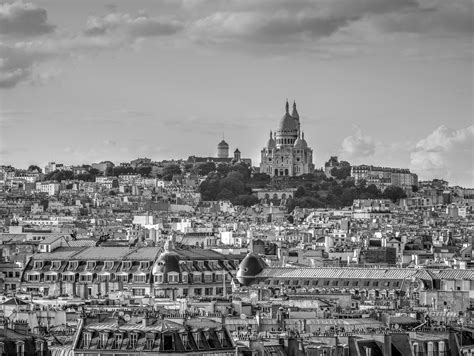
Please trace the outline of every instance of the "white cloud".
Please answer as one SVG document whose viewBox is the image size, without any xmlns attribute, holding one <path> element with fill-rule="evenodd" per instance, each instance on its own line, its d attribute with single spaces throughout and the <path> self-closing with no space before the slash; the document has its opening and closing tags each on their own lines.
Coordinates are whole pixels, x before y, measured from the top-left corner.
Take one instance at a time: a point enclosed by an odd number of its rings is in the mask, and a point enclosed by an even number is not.
<svg viewBox="0 0 474 356">
<path fill-rule="evenodd" d="M 125 13 L 116 13 L 114 12 L 101 17 L 95 16 L 89 17 L 84 32 L 88 36 L 101 36 L 115 32 L 118 32 L 129 37 L 134 38 L 172 35 L 180 31 L 184 28 L 184 25 L 179 21 L 167 18 L 160 18 L 150 17 L 145 14 L 133 15 Z"/>
<path fill-rule="evenodd" d="M 371 156 L 375 153 L 376 144 L 372 137 L 365 135 L 361 129 L 357 127 L 356 134 L 348 136 L 343 140 L 341 154 L 343 158 L 348 159 L 356 159 L 363 158 Z"/>
<path fill-rule="evenodd" d="M 47 13 L 45 9 L 39 7 L 34 4 L 26 2 L 17 1 L 12 3 L 6 3 L 0 4 L 0 35 L 21 36 L 36 36 L 46 34 L 54 31 L 55 26 L 48 22 Z"/>
<path fill-rule="evenodd" d="M 473 148 L 474 138 L 474 125 L 469 126 L 458 130 L 441 125 L 425 138 L 421 139 L 416 145 L 415 149 L 411 154 L 411 164 L 414 170 L 424 179 L 441 178 L 445 177 L 454 184 L 459 184 L 474 187 L 474 152 Z"/>
</svg>

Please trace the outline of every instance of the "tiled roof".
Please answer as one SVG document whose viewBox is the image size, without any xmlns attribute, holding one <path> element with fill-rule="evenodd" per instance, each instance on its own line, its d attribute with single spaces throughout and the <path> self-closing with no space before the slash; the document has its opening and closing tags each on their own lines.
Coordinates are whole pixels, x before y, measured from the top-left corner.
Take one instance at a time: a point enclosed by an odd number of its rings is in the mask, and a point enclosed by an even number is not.
<svg viewBox="0 0 474 356">
<path fill-rule="evenodd" d="M 84 247 L 61 247 L 49 253 L 37 253 L 31 257 L 35 260 L 68 260 L 72 258 L 72 257 L 85 249 Z"/>
<path fill-rule="evenodd" d="M 468 270 L 453 270 L 445 269 L 447 270 L 443 270 L 436 272 L 434 272 L 434 274 L 437 278 L 449 280 L 474 280 L 474 270 L 470 269 Z"/>
<path fill-rule="evenodd" d="M 381 280 L 394 279 L 398 280 L 403 279 L 407 279 L 418 275 L 419 270 L 411 269 L 386 269 L 364 268 L 344 268 L 332 267 L 310 268 L 294 268 L 268 267 L 258 274 L 257 278 L 263 278 L 300 279 L 300 278 L 313 279 L 377 279 Z"/>
<path fill-rule="evenodd" d="M 124 259 L 124 257 L 132 251 L 129 247 L 94 247 L 96 246 L 87 248 L 77 255 L 74 259 L 81 260 L 105 260 Z"/>
</svg>

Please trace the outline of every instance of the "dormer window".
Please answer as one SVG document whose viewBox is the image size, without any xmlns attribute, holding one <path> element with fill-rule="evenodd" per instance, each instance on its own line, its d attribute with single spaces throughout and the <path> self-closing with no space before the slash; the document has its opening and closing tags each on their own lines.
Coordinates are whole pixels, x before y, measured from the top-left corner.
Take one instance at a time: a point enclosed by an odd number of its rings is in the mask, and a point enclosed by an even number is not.
<svg viewBox="0 0 474 356">
<path fill-rule="evenodd" d="M 89 332 L 85 332 L 83 335 L 84 343 L 83 341 L 84 345 L 84 348 L 88 348 L 90 347 L 91 339 L 91 333 Z"/>
<path fill-rule="evenodd" d="M 106 261 L 104 265 L 104 268 L 107 270 L 112 269 L 114 265 L 114 261 Z"/>
<path fill-rule="evenodd" d="M 121 347 L 122 342 L 123 338 L 123 335 L 121 333 L 117 333 L 116 335 L 115 333 L 115 347 L 113 348 L 120 349 Z"/>
<path fill-rule="evenodd" d="M 149 266 L 149 262 L 147 261 L 141 261 L 140 264 L 140 269 L 147 269 Z"/>
<path fill-rule="evenodd" d="M 107 344 L 108 338 L 108 333 L 106 332 L 102 332 L 100 335 L 100 348 L 104 349 L 104 347 L 105 349 Z"/>
<path fill-rule="evenodd" d="M 132 265 L 132 262 L 130 261 L 123 261 L 122 264 L 122 269 L 130 269 Z"/>
<path fill-rule="evenodd" d="M 70 261 L 68 265 L 68 269 L 74 270 L 77 269 L 78 265 L 78 261 Z"/>
<path fill-rule="evenodd" d="M 157 276 L 156 274 L 154 278 L 155 282 L 156 283 L 162 283 L 163 281 L 163 275 L 161 274 L 157 274 Z"/>
<path fill-rule="evenodd" d="M 43 266 L 43 261 L 35 261 L 34 264 L 34 269 L 41 269 Z"/>
<path fill-rule="evenodd" d="M 52 269 L 59 269 L 61 265 L 61 261 L 52 261 L 51 266 Z"/>
<path fill-rule="evenodd" d="M 130 333 L 129 335 L 130 341 L 130 345 L 132 349 L 135 349 L 137 345 L 138 338 L 138 334 L 136 333 Z"/>
<path fill-rule="evenodd" d="M 183 273 L 182 276 L 182 282 L 184 283 L 188 283 L 188 275 L 187 273 Z"/>
<path fill-rule="evenodd" d="M 95 261 L 89 261 L 88 260 L 86 269 L 89 270 L 93 269 L 95 267 L 96 263 Z"/>
<path fill-rule="evenodd" d="M 179 274 L 171 272 L 169 273 L 168 274 L 168 283 L 178 283 L 179 281 Z"/>
</svg>

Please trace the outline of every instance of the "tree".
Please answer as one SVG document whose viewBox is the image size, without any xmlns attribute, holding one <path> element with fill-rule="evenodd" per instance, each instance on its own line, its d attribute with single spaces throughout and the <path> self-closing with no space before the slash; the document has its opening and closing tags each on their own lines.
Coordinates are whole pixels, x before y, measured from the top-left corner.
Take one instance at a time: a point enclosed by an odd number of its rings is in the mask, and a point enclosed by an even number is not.
<svg viewBox="0 0 474 356">
<path fill-rule="evenodd" d="M 151 173 L 152 169 L 152 167 L 150 166 L 141 166 L 136 169 L 136 172 L 142 176 L 143 177 L 149 177 Z"/>
<path fill-rule="evenodd" d="M 351 167 L 350 165 L 348 166 L 334 167 L 331 171 L 331 176 L 339 180 L 341 180 L 345 179 L 351 175 Z"/>
<path fill-rule="evenodd" d="M 180 166 L 177 164 L 170 164 L 163 169 L 163 179 L 169 181 L 171 181 L 173 176 L 182 174 L 182 172 Z"/>
<path fill-rule="evenodd" d="M 400 199 L 406 198 L 407 196 L 405 192 L 401 187 L 395 186 L 394 187 L 393 185 L 386 188 L 383 193 L 383 197 L 386 199 L 390 199 L 391 201 L 395 203 L 396 202 Z"/>
<path fill-rule="evenodd" d="M 31 165 L 28 167 L 28 171 L 33 172 L 35 172 L 42 173 L 42 172 L 41 168 L 36 165 Z"/>
<path fill-rule="evenodd" d="M 194 170 L 198 175 L 205 176 L 212 172 L 213 172 L 216 170 L 216 166 L 214 162 L 206 162 L 198 165 Z"/>
</svg>

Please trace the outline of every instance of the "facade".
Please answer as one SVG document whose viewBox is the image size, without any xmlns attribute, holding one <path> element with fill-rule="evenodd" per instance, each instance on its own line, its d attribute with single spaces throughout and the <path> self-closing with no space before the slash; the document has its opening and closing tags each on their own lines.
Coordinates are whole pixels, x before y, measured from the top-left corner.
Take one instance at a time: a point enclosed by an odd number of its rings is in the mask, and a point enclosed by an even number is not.
<svg viewBox="0 0 474 356">
<path fill-rule="evenodd" d="M 290 116 L 288 102 L 286 102 L 285 113 L 280 121 L 278 129 L 274 135 L 270 131 L 270 136 L 266 146 L 262 149 L 261 154 L 260 173 L 265 173 L 271 176 L 297 176 L 314 172 L 313 155 L 313 150 L 309 148 L 301 130 L 300 119 L 296 107 L 296 103 L 293 104 L 293 110 Z"/>
<path fill-rule="evenodd" d="M 215 251 L 196 248 L 182 249 L 166 248 L 162 254 L 159 247 L 143 247 L 135 249 L 124 247 L 104 246 L 106 247 L 95 247 L 59 248 L 50 253 L 42 253 L 34 255 L 27 265 L 22 277 L 21 288 L 30 293 L 35 293 L 45 296 L 69 295 L 84 298 L 105 296 L 112 292 L 127 291 L 131 298 L 140 299 L 146 296 L 175 299 L 181 296 L 223 296 L 231 293 L 231 282 L 243 257 L 221 254 Z"/>
<path fill-rule="evenodd" d="M 162 319 L 159 315 L 154 316 L 146 315 L 142 316 L 125 314 L 123 315 L 109 315 L 84 316 L 80 321 L 73 347 L 74 354 L 83 356 L 90 355 L 157 355 L 161 354 L 184 355 L 202 355 L 231 356 L 235 355 L 235 345 L 227 329 L 221 327 L 215 328 L 193 328 L 171 321 Z"/>
<path fill-rule="evenodd" d="M 412 186 L 418 186 L 418 176 L 407 169 L 403 169 L 384 167 L 380 167 L 365 165 L 351 166 L 351 177 L 355 179 L 356 184 L 363 180 L 367 181 L 367 185 L 373 184 L 382 191 L 387 187 L 392 185 L 411 190 Z"/>
</svg>

